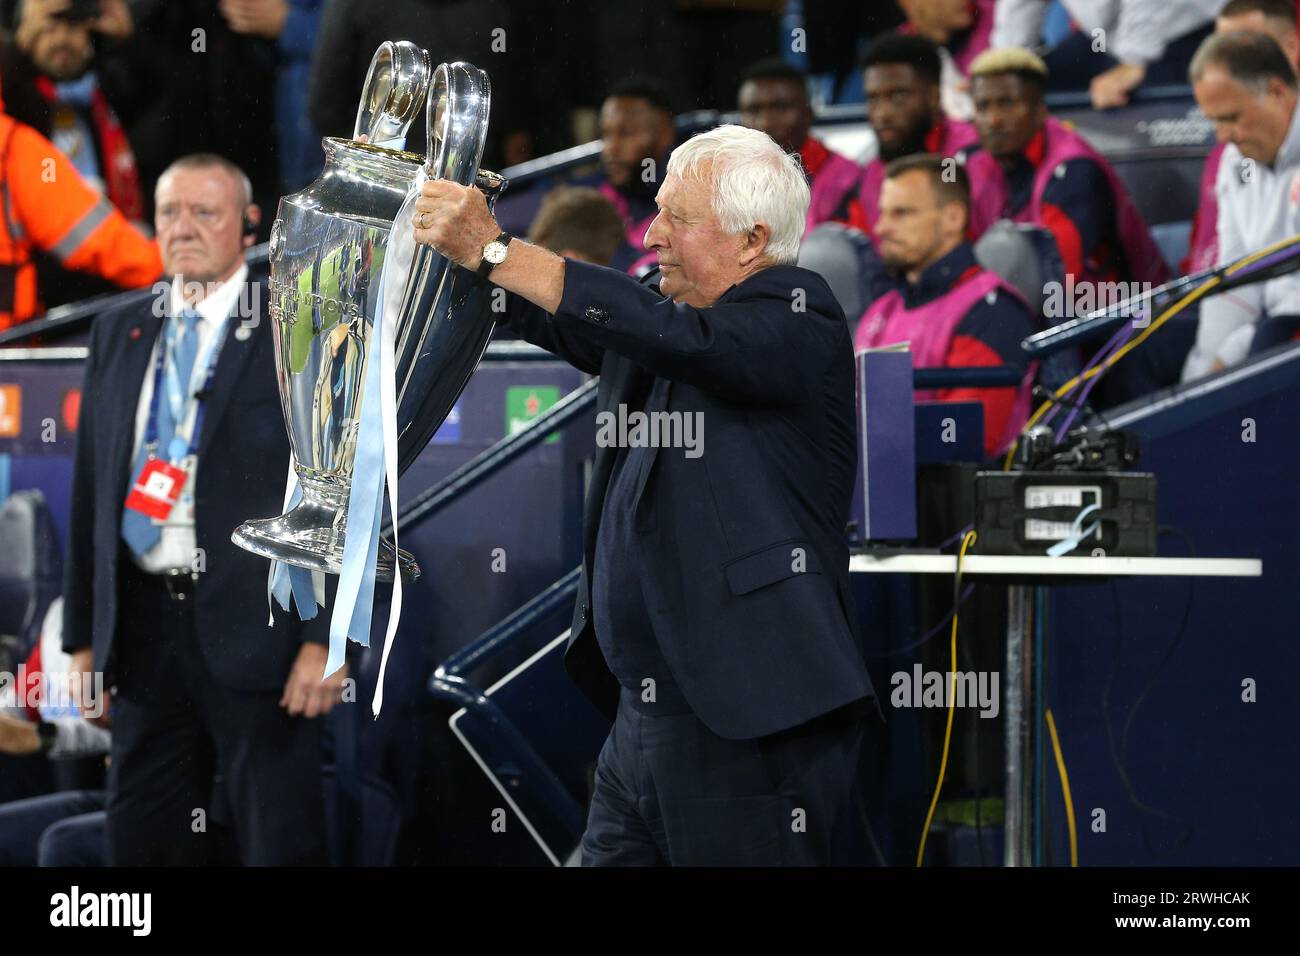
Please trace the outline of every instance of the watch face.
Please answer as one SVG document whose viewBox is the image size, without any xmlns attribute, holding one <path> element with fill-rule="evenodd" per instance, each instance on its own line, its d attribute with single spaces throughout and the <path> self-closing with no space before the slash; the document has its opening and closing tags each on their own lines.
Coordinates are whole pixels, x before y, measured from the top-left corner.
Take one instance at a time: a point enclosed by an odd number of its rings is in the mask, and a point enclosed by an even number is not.
<svg viewBox="0 0 1300 956">
<path fill-rule="evenodd" d="M 483 258 L 488 262 L 494 265 L 499 264 L 506 258 L 507 248 L 505 244 L 494 240 L 485 246 L 483 252 Z"/>
</svg>

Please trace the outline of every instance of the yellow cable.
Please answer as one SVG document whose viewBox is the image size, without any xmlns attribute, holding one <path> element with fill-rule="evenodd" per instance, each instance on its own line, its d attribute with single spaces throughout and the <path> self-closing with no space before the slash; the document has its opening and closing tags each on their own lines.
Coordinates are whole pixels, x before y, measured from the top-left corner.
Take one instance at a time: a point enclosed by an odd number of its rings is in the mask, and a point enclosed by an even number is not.
<svg viewBox="0 0 1300 956">
<path fill-rule="evenodd" d="M 1059 387 L 1052 398 L 1039 406 L 1023 427 L 1021 432 L 1011 444 L 1004 458 L 1003 471 L 1009 470 L 1021 436 L 1026 432 L 1064 395 L 1080 383 L 1104 372 L 1144 341 L 1168 320 L 1192 303 L 1201 298 L 1222 281 L 1221 276 L 1211 276 L 1172 305 L 1167 308 L 1137 336 L 1102 363 L 1074 377 Z M 1294 236 L 1272 244 L 1240 260 L 1225 271 L 1226 277 L 1281 249 L 1298 243 Z"/>
<path fill-rule="evenodd" d="M 955 711 L 955 689 L 957 660 L 958 608 L 955 603 L 951 633 L 951 659 L 949 699 L 947 709 L 947 720 L 939 773 L 936 785 L 926 818 L 916 860 L 916 866 L 921 868 L 928 834 L 944 779 L 949 751 Z M 972 530 L 965 535 L 957 557 L 956 572 L 956 593 L 960 596 L 960 589 L 963 558 L 969 546 L 975 541 L 976 533 Z"/>
<path fill-rule="evenodd" d="M 1203 296 L 1222 281 L 1221 277 L 1215 276 L 1208 279 L 1166 310 L 1141 333 L 1101 364 L 1068 381 L 1057 390 L 1054 397 L 1058 399 L 1080 382 L 1096 375 L 1109 368 L 1139 345 L 1166 321 L 1185 307 Z M 1046 708 L 1046 717 L 1066 809 L 1070 846 L 1071 867 L 1078 867 L 1078 853 L 1076 823 L 1068 775 L 1051 708 Z M 1272 244 L 1244 258 L 1225 271 L 1225 276 L 1234 274 L 1241 269 L 1296 242 L 1293 237 Z M 1052 405 L 1053 401 L 1043 403 L 1028 420 L 1021 433 L 1027 432 Z M 1004 460 L 1003 470 L 1009 470 L 1019 439 L 1018 435 L 1010 447 Z M 954 667 L 955 672 L 955 634 L 956 620 L 954 614 Z M 945 739 L 944 757 L 946 761 L 947 743 Z M 921 846 L 923 853 L 925 838 L 924 833 Z M 943 770 L 941 766 L 940 782 L 941 786 Z M 949 730 L 952 725 L 950 710 Z M 934 796 L 937 803 L 938 789 Z M 927 817 L 926 831 L 930 823 Z"/>
<path fill-rule="evenodd" d="M 1067 772 L 1051 708 L 1046 708 L 1046 719 L 1051 739 L 1064 799 L 1068 825 L 1071 867 L 1078 867 L 1078 852 L 1075 816 Z"/>
</svg>

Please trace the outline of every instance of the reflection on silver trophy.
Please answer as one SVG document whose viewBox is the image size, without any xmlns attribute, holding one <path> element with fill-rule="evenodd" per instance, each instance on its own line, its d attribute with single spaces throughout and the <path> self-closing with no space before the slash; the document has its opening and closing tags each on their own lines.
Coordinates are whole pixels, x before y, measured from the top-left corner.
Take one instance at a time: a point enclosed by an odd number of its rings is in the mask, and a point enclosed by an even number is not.
<svg viewBox="0 0 1300 956">
<path fill-rule="evenodd" d="M 358 112 L 353 141 L 325 138 L 326 166 L 314 184 L 281 200 L 270 238 L 270 305 L 281 399 L 302 499 L 283 516 L 245 521 L 231 536 L 244 549 L 291 565 L 338 574 L 342 563 L 347 511 L 365 380 L 369 344 L 382 310 L 379 279 L 386 255 L 400 243 L 410 257 L 409 269 L 395 272 L 405 282 L 394 345 L 399 472 L 410 466 L 448 414 L 486 349 L 493 328 L 489 287 L 432 250 L 393 233 L 393 223 L 422 164 L 427 177 L 480 186 L 491 205 L 506 183 L 502 177 L 479 169 L 489 114 L 490 90 L 487 74 L 465 63 L 443 64 L 431 70 L 427 52 L 406 41 L 383 43 L 373 58 Z M 376 577 L 391 581 L 396 563 L 407 580 L 420 574 L 413 556 L 380 539 Z M 400 150 L 407 130 L 422 106 L 427 107 L 427 157 Z"/>
</svg>

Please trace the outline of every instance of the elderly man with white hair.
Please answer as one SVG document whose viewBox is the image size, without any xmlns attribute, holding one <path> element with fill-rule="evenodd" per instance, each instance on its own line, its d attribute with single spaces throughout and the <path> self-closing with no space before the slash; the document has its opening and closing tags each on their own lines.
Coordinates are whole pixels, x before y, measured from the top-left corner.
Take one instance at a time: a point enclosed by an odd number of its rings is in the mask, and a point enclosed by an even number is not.
<svg viewBox="0 0 1300 956">
<path fill-rule="evenodd" d="M 660 263 L 657 290 L 616 271 L 568 259 L 500 233 L 479 191 L 440 181 L 427 183 L 416 206 L 415 237 L 509 292 L 509 321 L 523 336 L 592 374 L 600 373 L 597 450 L 586 506 L 583 571 L 565 663 L 573 679 L 614 724 L 597 762 L 594 794 L 582 846 L 583 865 L 741 865 L 831 863 L 837 823 L 843 825 L 865 722 L 880 713 L 864 663 L 848 577 L 844 534 L 855 471 L 854 373 L 849 328 L 829 288 L 816 274 L 794 266 L 810 194 L 799 164 L 763 132 L 725 125 L 692 138 L 672 153 L 656 201 L 659 211 L 644 239 Z"/>
</svg>

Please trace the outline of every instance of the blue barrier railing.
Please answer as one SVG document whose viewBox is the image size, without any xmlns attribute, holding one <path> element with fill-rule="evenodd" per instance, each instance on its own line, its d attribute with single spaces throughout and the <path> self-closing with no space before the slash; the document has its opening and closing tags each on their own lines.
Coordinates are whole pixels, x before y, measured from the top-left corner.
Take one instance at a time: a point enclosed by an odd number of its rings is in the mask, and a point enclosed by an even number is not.
<svg viewBox="0 0 1300 956">
<path fill-rule="evenodd" d="M 593 378 L 566 395 L 550 408 L 531 420 L 517 432 L 502 439 L 419 495 L 400 509 L 396 519 L 400 528 L 407 529 L 427 519 L 459 498 L 482 481 L 499 471 L 534 446 L 544 441 L 558 428 L 566 426 L 595 405 L 599 379 Z M 391 525 L 385 524 L 382 533 L 391 532 Z"/>
<path fill-rule="evenodd" d="M 577 593 L 581 569 L 576 567 L 436 668 L 429 682 L 429 692 L 439 701 L 463 708 L 496 731 L 500 745 L 508 752 L 513 767 L 517 768 L 520 777 L 576 842 L 583 829 L 585 818 L 584 809 L 516 725 L 482 689 L 467 678 L 469 673 L 495 655 L 515 645 L 522 636 L 566 606 L 571 607 Z"/>
</svg>

